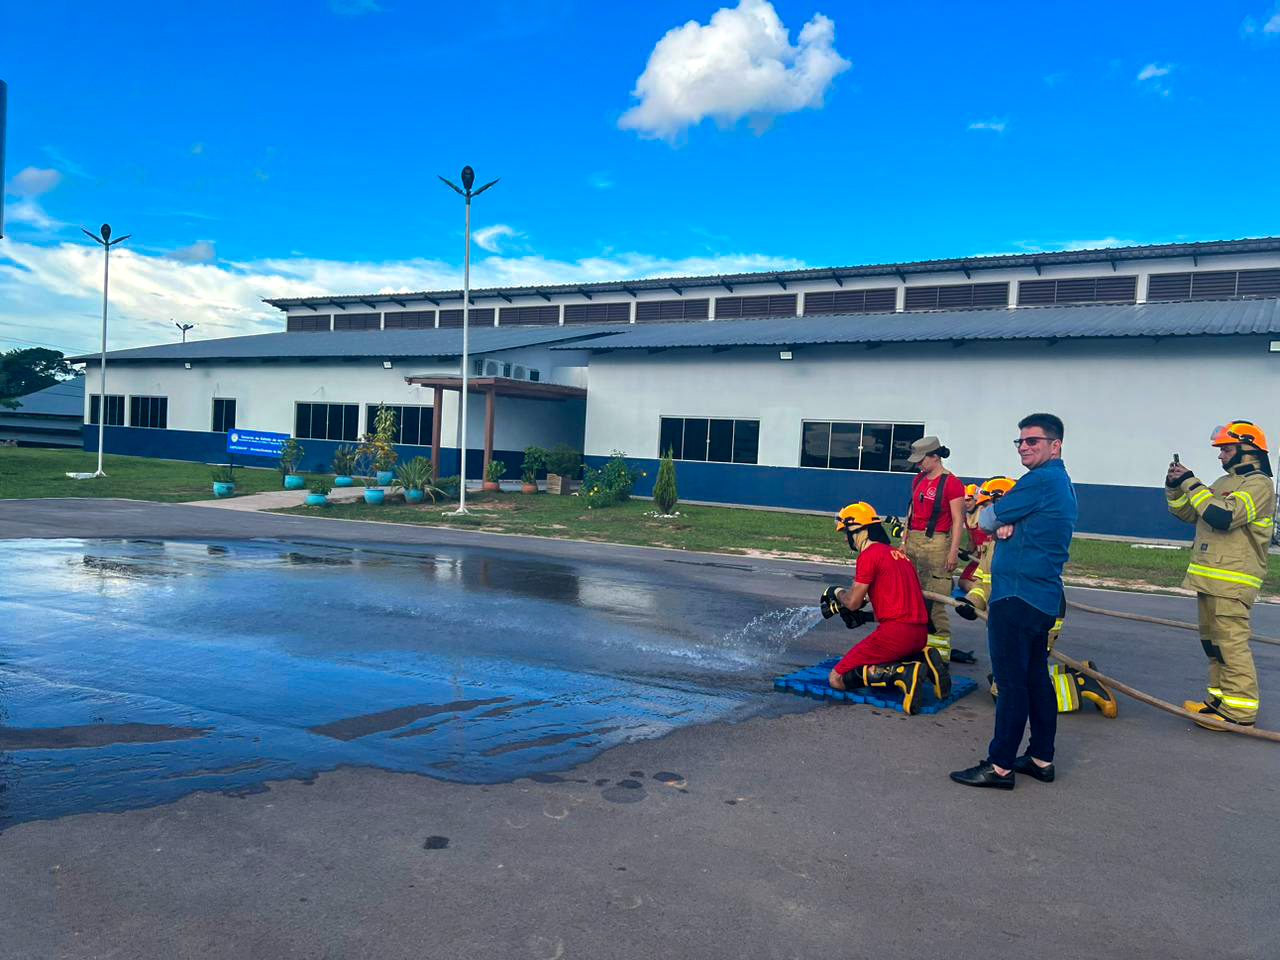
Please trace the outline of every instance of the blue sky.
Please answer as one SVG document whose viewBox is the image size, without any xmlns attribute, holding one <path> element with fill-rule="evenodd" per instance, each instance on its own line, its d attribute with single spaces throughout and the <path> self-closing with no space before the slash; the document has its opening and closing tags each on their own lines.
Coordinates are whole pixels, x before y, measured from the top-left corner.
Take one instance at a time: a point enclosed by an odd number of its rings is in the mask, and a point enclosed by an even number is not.
<svg viewBox="0 0 1280 960">
<path fill-rule="evenodd" d="M 513 283 L 879 261 L 1137 242 L 1280 234 L 1276 97 L 1280 87 L 1280 6 L 1273 0 L 1214 6 L 1156 3 L 870 5 L 822 0 L 598 4 L 551 2 L 428 4 L 403 0 L 95 5 L 78 2 L 0 0 L 0 77 L 9 83 L 6 231 L 0 266 L 0 347 L 38 341 L 78 351 L 92 346 L 98 266 L 78 227 L 107 221 L 132 236 L 112 265 L 118 346 L 168 339 L 168 317 L 197 322 L 196 337 L 277 330 L 280 316 L 257 302 L 261 296 L 456 286 L 462 250 L 460 201 L 434 178 L 468 164 L 501 183 L 476 203 L 478 283 Z"/>
</svg>

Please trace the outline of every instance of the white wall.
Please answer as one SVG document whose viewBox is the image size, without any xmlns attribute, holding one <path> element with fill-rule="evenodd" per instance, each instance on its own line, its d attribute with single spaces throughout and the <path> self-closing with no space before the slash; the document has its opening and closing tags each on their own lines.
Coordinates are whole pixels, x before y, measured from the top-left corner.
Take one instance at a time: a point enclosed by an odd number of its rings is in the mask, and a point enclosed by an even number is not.
<svg viewBox="0 0 1280 960">
<path fill-rule="evenodd" d="M 1280 353 L 1269 353 L 1267 337 L 1240 337 L 1086 341 L 969 343 L 960 348 L 937 344 L 889 345 L 880 348 L 817 346 L 794 349 L 794 361 L 779 361 L 777 349 L 739 348 L 717 354 L 685 350 L 649 355 L 644 351 L 616 351 L 591 358 L 585 453 L 601 456 L 616 448 L 638 457 L 657 457 L 660 415 L 748 418 L 761 420 L 759 461 L 761 465 L 798 466 L 802 420 L 853 420 L 924 423 L 926 433 L 939 435 L 952 449 L 951 470 L 972 476 L 1021 471 L 1012 443 L 1019 417 L 1042 410 L 1062 416 L 1066 426 L 1066 458 L 1074 480 L 1081 483 L 1158 486 L 1173 451 L 1200 473 L 1214 477 L 1217 464 L 1207 441 L 1212 426 L 1233 418 L 1253 419 L 1273 436 L 1280 436 Z"/>
</svg>

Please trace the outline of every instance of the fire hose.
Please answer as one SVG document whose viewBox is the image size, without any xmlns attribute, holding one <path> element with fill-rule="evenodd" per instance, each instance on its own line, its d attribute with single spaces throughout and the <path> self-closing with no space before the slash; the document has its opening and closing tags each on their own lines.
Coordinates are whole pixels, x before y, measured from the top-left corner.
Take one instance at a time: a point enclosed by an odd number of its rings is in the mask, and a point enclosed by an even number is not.
<svg viewBox="0 0 1280 960">
<path fill-rule="evenodd" d="M 1193 713 L 1101 673 L 1054 649 L 1050 655 L 1067 667 L 1106 685 L 1119 693 L 1175 716 L 1193 721 L 1216 730 L 1239 734 L 1263 740 L 1280 743 L 1280 732 L 1233 724 L 1210 715 Z M 1184 623 L 1110 611 L 1069 602 L 1069 606 L 1087 612 L 1191 629 L 1199 629 Z M 956 607 L 960 604 L 954 598 L 924 590 L 926 599 Z M 974 610 L 983 621 L 987 620 L 986 611 Z"/>
</svg>

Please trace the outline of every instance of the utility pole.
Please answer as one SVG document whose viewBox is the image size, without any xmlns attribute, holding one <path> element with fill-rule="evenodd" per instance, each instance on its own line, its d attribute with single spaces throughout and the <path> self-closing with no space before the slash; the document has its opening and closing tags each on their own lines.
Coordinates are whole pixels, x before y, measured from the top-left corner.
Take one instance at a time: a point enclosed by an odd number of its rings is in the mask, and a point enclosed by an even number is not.
<svg viewBox="0 0 1280 960">
<path fill-rule="evenodd" d="M 108 303 L 109 257 L 111 247 L 128 239 L 130 235 L 125 235 L 111 240 L 111 225 L 103 223 L 100 229 L 100 235 L 96 235 L 83 228 L 82 232 L 101 245 L 104 251 L 104 272 L 101 341 L 99 405 L 99 436 L 97 469 L 92 477 L 104 477 L 103 463 L 104 453 L 104 430 L 107 417 L 106 400 L 106 358 Z"/>
<path fill-rule="evenodd" d="M 182 343 L 186 343 L 186 335 L 188 331 L 194 328 L 195 324 L 186 324 L 175 321 L 174 322 L 171 317 L 171 322 L 182 332 Z"/>
</svg>

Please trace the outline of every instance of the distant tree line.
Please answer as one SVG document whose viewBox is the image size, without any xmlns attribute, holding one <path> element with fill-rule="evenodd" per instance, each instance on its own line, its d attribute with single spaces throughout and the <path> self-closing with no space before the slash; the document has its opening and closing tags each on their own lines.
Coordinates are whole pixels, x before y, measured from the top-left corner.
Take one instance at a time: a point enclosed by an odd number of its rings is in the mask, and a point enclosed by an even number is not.
<svg viewBox="0 0 1280 960">
<path fill-rule="evenodd" d="M 66 361 L 63 352 L 46 348 L 35 347 L 9 350 L 0 354 L 0 406 L 13 409 L 17 398 L 36 392 L 77 375 L 77 371 Z"/>
</svg>

